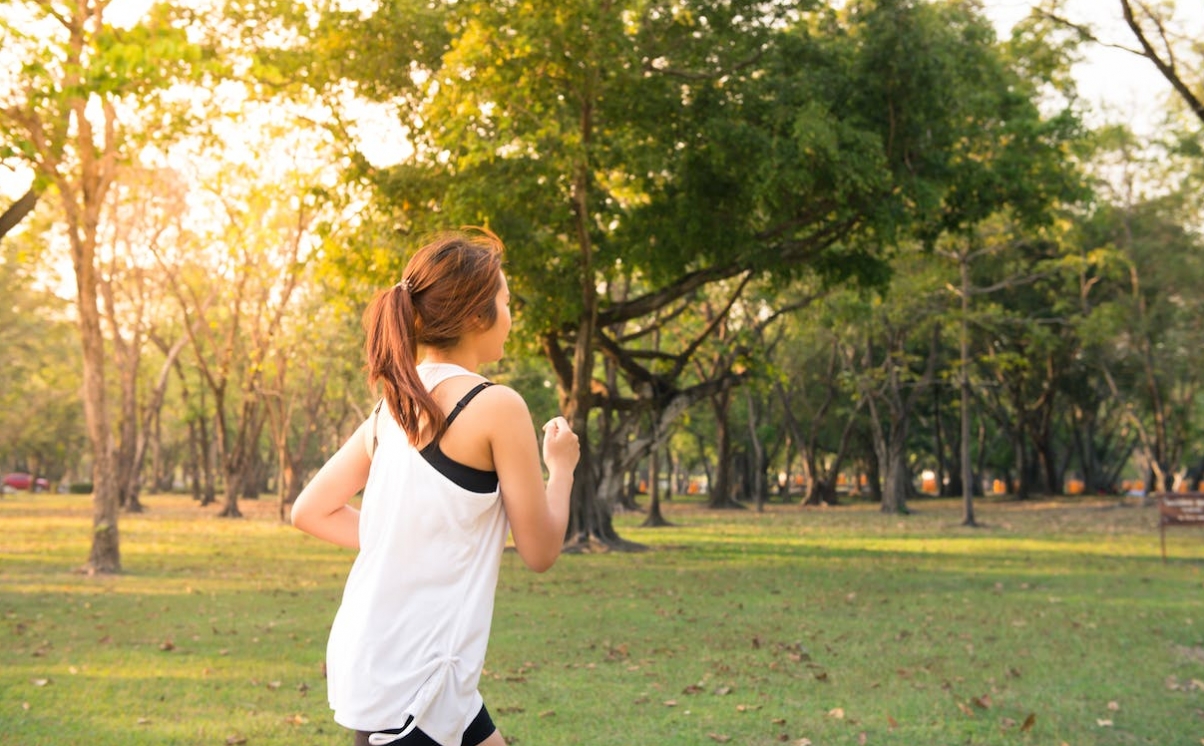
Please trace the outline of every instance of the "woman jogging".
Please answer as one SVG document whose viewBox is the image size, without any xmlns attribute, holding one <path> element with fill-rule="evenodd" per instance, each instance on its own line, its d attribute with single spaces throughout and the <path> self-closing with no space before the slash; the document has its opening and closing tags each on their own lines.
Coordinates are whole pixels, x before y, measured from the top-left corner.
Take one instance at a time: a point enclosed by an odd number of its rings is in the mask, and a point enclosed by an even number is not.
<svg viewBox="0 0 1204 746">
<path fill-rule="evenodd" d="M 482 232 L 444 234 L 421 248 L 409 261 L 398 284 L 377 294 L 364 313 L 369 383 L 383 388 L 383 398 L 373 413 L 304 488 L 291 511 L 294 526 L 317 537 L 358 551 L 331 631 L 327 652 L 328 692 L 336 722 L 355 731 L 358 746 L 504 746 L 477 689 L 485 657 L 500 563 L 508 528 L 523 563 L 538 573 L 550 568 L 559 555 L 567 527 L 572 476 L 579 454 L 578 439 L 560 416 L 544 425 L 543 458 L 549 475 L 545 486 L 536 436 L 525 401 L 510 388 L 492 384 L 475 372 L 483 365 L 500 359 L 511 324 L 508 286 L 501 270 L 502 243 L 492 233 Z M 364 498 L 358 511 L 348 501 L 362 489 Z"/>
</svg>

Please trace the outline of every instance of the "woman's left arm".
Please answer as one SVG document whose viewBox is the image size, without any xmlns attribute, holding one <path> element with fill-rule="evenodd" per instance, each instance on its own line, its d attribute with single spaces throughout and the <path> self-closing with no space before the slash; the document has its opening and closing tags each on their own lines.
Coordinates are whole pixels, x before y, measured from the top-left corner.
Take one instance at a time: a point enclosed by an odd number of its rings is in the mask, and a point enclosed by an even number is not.
<svg viewBox="0 0 1204 746">
<path fill-rule="evenodd" d="M 292 524 L 299 529 L 316 537 L 344 547 L 359 549 L 359 511 L 348 504 L 349 500 L 365 487 L 371 463 L 365 443 L 366 434 L 371 420 L 367 420 L 321 468 L 300 493 L 291 510 Z"/>
</svg>

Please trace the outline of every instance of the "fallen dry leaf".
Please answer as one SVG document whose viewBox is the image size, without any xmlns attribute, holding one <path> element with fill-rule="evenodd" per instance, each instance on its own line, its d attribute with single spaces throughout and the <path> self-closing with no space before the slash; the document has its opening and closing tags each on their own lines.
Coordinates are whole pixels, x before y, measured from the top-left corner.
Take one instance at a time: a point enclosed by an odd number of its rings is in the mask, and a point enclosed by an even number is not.
<svg viewBox="0 0 1204 746">
<path fill-rule="evenodd" d="M 888 727 L 892 730 L 898 727 L 898 723 L 893 717 L 888 714 L 887 717 Z"/>
<path fill-rule="evenodd" d="M 1035 723 L 1035 713 L 1030 713 L 1026 718 L 1024 722 L 1021 727 L 1021 732 L 1028 732 L 1034 727 Z"/>
<path fill-rule="evenodd" d="M 989 695 L 985 694 L 971 700 L 974 705 L 982 709 L 990 709 L 991 705 L 991 700 Z"/>
<path fill-rule="evenodd" d="M 239 746 L 243 744 L 247 743 L 247 737 L 240 735 L 234 735 L 227 737 L 225 743 L 229 746 Z"/>
<path fill-rule="evenodd" d="M 708 733 L 708 737 L 714 741 L 720 743 L 726 743 L 731 740 L 730 736 L 715 733 L 711 732 L 713 733 Z"/>
<path fill-rule="evenodd" d="M 1113 727 L 1113 721 L 1109 719 L 1097 719 L 1097 725 L 1100 727 Z"/>
<path fill-rule="evenodd" d="M 838 707 L 832 709 L 828 711 L 827 716 L 837 719 L 842 719 L 846 716 L 843 708 Z"/>
<path fill-rule="evenodd" d="M 1107 704 L 1107 709 L 1114 712 L 1120 709 L 1118 702 L 1114 701 L 1109 701 Z"/>
</svg>

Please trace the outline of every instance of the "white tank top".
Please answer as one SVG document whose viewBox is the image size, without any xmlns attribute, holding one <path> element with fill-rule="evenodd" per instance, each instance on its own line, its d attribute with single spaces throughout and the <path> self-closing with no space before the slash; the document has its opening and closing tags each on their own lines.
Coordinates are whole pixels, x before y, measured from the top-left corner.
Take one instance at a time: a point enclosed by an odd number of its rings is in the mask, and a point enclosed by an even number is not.
<svg viewBox="0 0 1204 746">
<path fill-rule="evenodd" d="M 458 486 L 428 463 L 412 445 L 386 406 L 377 419 L 377 444 L 363 496 L 359 528 L 360 549 L 349 575 L 340 607 L 333 623 L 327 649 L 328 696 L 337 723 L 356 730 L 375 731 L 401 727 L 412 716 L 412 724 L 443 746 L 456 746 L 483 703 L 477 688 L 485 657 L 501 557 L 508 528 L 499 492 L 475 493 Z M 458 365 L 424 364 L 417 369 L 428 390 L 450 377 L 472 374 Z"/>
</svg>

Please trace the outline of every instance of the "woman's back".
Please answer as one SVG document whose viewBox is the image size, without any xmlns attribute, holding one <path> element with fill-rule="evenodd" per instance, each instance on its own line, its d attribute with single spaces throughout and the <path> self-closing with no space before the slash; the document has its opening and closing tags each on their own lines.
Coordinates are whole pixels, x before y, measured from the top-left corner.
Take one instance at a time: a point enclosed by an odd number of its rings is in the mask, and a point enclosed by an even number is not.
<svg viewBox="0 0 1204 746">
<path fill-rule="evenodd" d="M 328 691 L 337 722 L 360 729 L 392 727 L 412 715 L 417 726 L 433 737 L 461 732 L 482 705 L 476 691 L 487 645 L 497 578 L 507 525 L 496 483 L 484 493 L 459 484 L 455 473 L 447 474 L 411 443 L 385 407 L 374 421 L 375 449 L 361 507 L 360 546 L 328 644 Z M 423 366 L 418 371 L 433 392 L 473 390 L 481 379 L 455 366 Z M 439 445 L 458 432 L 466 432 L 462 445 L 472 445 L 470 401 L 449 426 Z M 463 394 L 446 409 L 449 415 Z"/>
</svg>

